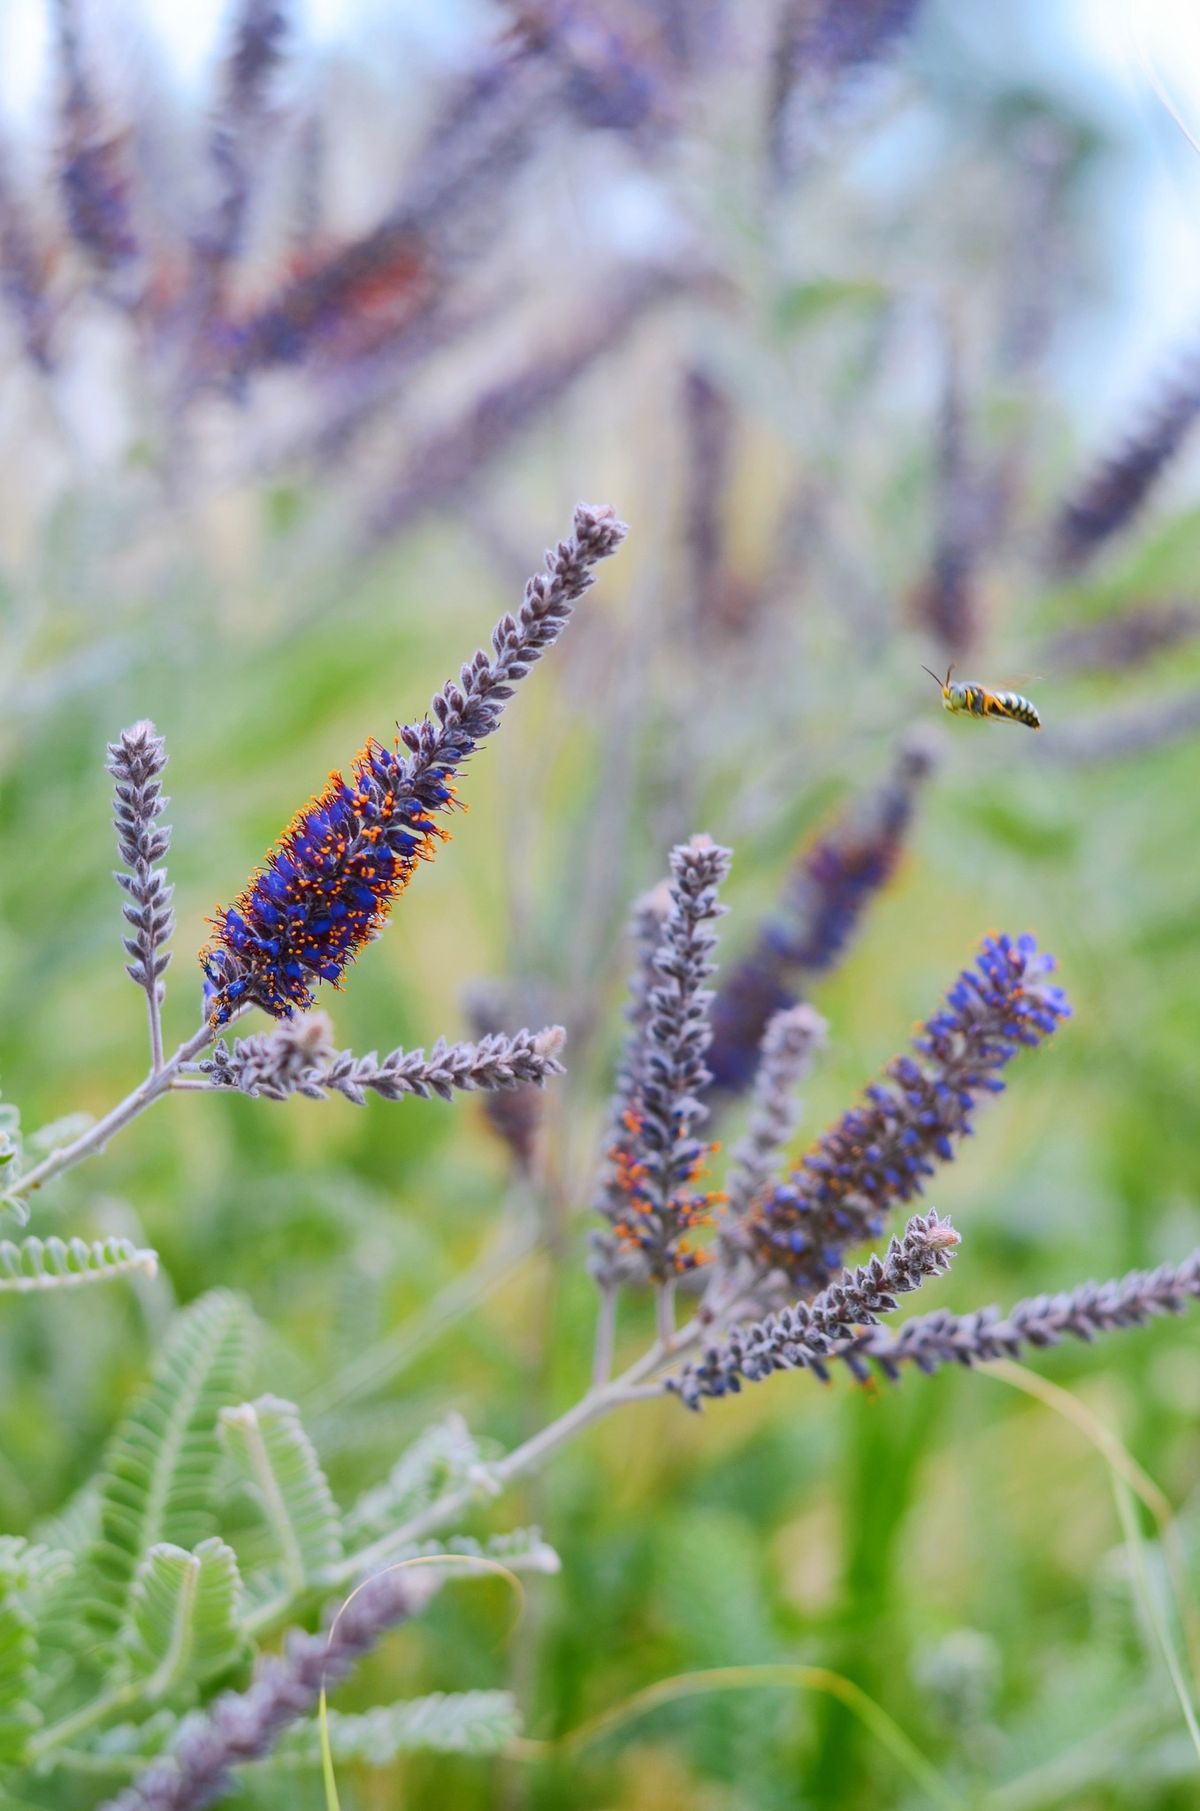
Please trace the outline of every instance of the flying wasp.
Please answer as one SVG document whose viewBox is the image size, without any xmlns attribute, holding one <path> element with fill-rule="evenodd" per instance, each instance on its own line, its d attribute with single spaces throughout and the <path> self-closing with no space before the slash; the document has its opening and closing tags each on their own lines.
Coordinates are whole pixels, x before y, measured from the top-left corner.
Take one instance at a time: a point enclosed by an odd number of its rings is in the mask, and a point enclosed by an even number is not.
<svg viewBox="0 0 1200 1811">
<path fill-rule="evenodd" d="M 943 705 L 948 712 L 1020 723 L 1035 730 L 1042 728 L 1038 709 L 1027 697 L 1012 691 L 992 691 L 976 682 L 964 681 L 952 682 L 953 666 L 949 667 L 944 680 L 930 669 L 923 666 L 941 689 Z"/>
</svg>

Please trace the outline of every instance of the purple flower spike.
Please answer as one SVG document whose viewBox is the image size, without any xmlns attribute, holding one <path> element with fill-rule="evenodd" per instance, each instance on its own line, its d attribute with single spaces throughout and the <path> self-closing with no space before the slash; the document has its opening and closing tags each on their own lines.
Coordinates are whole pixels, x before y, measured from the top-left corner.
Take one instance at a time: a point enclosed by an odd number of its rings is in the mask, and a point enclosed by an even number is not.
<svg viewBox="0 0 1200 1811">
<path fill-rule="evenodd" d="M 207 1009 L 213 1027 L 224 1025 L 244 1005 L 257 1005 L 278 1019 L 312 1007 L 316 982 L 338 983 L 346 967 L 384 924 L 397 897 L 447 833 L 437 820 L 455 805 L 454 778 L 481 742 L 495 731 L 512 690 L 565 628 L 576 602 L 594 582 L 593 566 L 615 553 L 627 531 L 608 506 L 578 505 L 572 535 L 545 555 L 545 571 L 530 577 L 518 615 L 505 614 L 493 631 L 490 654 L 480 651 L 434 697 L 427 718 L 399 730 L 394 751 L 370 740 L 355 758 L 348 778 L 334 772 L 323 790 L 303 807 L 233 904 L 216 910 L 213 942 L 201 953 Z"/>
<path fill-rule="evenodd" d="M 938 1163 L 953 1159 L 956 1142 L 973 1131 L 972 1116 L 981 1097 L 1004 1090 L 1001 1072 L 1021 1048 L 1039 1045 L 1070 1012 L 1064 993 L 1048 979 L 1054 968 L 1053 958 L 1038 951 L 1033 936 L 1002 936 L 986 938 L 972 968 L 964 971 L 912 1044 L 913 1053 L 899 1056 L 887 1068 L 888 1081 L 868 1087 L 862 1104 L 849 1110 L 800 1160 L 787 1177 L 761 1192 L 739 1230 L 742 1241 L 764 1272 L 781 1271 L 799 1288 L 820 1288 L 841 1265 L 844 1249 L 881 1233 L 889 1210 L 920 1195 Z"/>
<path fill-rule="evenodd" d="M 708 1063 L 717 1087 L 731 1094 L 749 1087 L 757 1071 L 761 1039 L 768 1023 L 779 1012 L 794 1006 L 807 980 L 836 966 L 853 940 L 870 905 L 893 876 L 901 860 L 920 788 L 936 767 L 937 746 L 924 737 L 913 736 L 900 747 L 893 771 L 884 783 L 854 804 L 799 854 L 786 881 L 778 908 L 763 924 L 749 953 L 733 968 L 717 995 L 713 1012 L 713 1037 Z"/>
</svg>

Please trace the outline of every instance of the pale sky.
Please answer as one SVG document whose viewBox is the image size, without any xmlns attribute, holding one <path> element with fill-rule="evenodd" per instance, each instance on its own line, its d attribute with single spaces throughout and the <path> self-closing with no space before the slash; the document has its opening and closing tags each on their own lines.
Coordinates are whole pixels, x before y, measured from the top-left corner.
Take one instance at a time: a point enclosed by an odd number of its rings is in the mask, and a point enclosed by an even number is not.
<svg viewBox="0 0 1200 1811">
<path fill-rule="evenodd" d="M 1028 10 L 998 11 L 994 0 L 981 0 L 981 5 L 956 6 L 955 18 L 981 62 L 997 61 L 1057 90 L 1102 122 L 1119 147 L 1119 171 L 1100 203 L 1109 211 L 1094 224 L 1112 245 L 1117 294 L 1099 346 L 1083 341 L 1074 360 L 1066 357 L 1060 377 L 1082 413 L 1105 415 L 1141 388 L 1148 369 L 1200 326 L 1200 0 L 1037 0 Z M 481 12 L 478 0 L 299 0 L 300 40 L 320 50 L 341 43 L 396 42 L 398 31 L 447 49 Z M 223 0 L 94 0 L 93 19 L 111 22 L 114 32 L 128 20 L 142 19 L 183 89 L 206 80 L 229 15 Z M 0 115 L 20 124 L 35 122 L 47 99 L 47 0 L 0 0 Z"/>
<path fill-rule="evenodd" d="M 1120 140 L 1130 174 L 1122 192 L 1113 197 L 1112 221 L 1101 224 L 1120 248 L 1123 326 L 1105 370 L 1088 374 L 1099 386 L 1098 401 L 1137 390 L 1139 374 L 1165 349 L 1200 338 L 1200 0 L 1070 0 L 1064 11 L 1063 53 L 1075 60 L 1074 77 Z"/>
</svg>

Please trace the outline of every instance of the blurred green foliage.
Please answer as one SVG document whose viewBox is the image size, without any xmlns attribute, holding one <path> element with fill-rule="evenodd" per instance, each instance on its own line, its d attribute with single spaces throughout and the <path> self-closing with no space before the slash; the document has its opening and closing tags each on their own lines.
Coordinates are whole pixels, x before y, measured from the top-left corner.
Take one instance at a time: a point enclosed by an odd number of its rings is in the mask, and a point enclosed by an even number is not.
<svg viewBox="0 0 1200 1811">
<path fill-rule="evenodd" d="M 468 814 L 331 1003 L 339 1044 L 365 1051 L 465 1034 L 461 990 L 480 975 L 547 987 L 590 1032 L 551 1094 L 542 1245 L 398 1370 L 393 1337 L 478 1259 L 510 1206 L 506 1158 L 474 1104 L 169 1099 L 34 1203 L 33 1232 L 130 1237 L 160 1252 L 157 1282 L 5 1302 L 0 1328 L 0 1528 L 17 1534 L 59 1511 L 88 1477 L 179 1305 L 220 1284 L 244 1294 L 260 1326 L 253 1387 L 298 1400 L 340 1502 L 381 1478 L 405 1443 L 447 1409 L 507 1448 L 578 1397 L 588 1381 L 595 1300 L 583 1268 L 588 1207 L 619 1027 L 627 903 L 661 874 L 670 839 L 702 827 L 736 850 L 725 948 L 747 944 L 797 845 L 837 803 L 884 772 L 896 737 L 938 705 L 918 666 L 932 646 L 905 611 L 934 510 L 929 397 L 906 394 L 915 328 L 903 286 L 931 247 L 988 324 L 995 273 L 962 217 L 999 183 L 1004 111 L 963 153 L 960 196 L 935 198 L 888 261 L 879 248 L 912 199 L 823 175 L 787 220 L 829 234 L 800 270 L 751 270 L 745 321 L 697 314 L 653 325 L 474 501 L 372 560 L 347 557 L 315 483 L 299 480 L 181 502 L 149 477 L 144 445 L 94 483 L 77 474 L 0 600 L 12 655 L 0 678 L 0 1080 L 28 1130 L 69 1111 L 101 1112 L 144 1072 L 143 1006 L 122 974 L 103 744 L 125 723 L 147 715 L 167 737 L 178 927 L 166 1011 L 173 1042 L 195 1027 L 205 913 L 234 894 L 290 813 L 367 737 L 411 718 L 486 633 L 579 493 L 616 502 L 632 537 L 463 785 Z M 788 1659 L 836 1669 L 872 1695 L 963 1800 L 998 1811 L 1173 1811 L 1195 1802 L 1196 1763 L 1137 1608 L 1101 1458 L 1045 1409 L 984 1376 L 946 1374 L 883 1391 L 783 1378 L 688 1418 L 673 1401 L 637 1405 L 595 1428 L 469 1524 L 475 1531 L 539 1523 L 562 1557 L 561 1575 L 531 1578 L 519 1620 L 500 1584 L 448 1586 L 425 1620 L 388 1641 L 338 1703 L 358 1709 L 414 1693 L 514 1688 L 529 1736 L 549 1743 L 671 1673 Z M 990 573 L 979 677 L 1032 692 L 1048 737 L 954 721 L 903 867 L 846 963 L 815 995 L 832 1037 L 807 1099 L 806 1127 L 824 1127 L 924 1018 L 987 928 L 1032 929 L 1057 956 L 1076 1016 L 1047 1049 L 1031 1054 L 929 1197 L 964 1233 L 961 1255 L 935 1300 L 965 1309 L 1181 1256 L 1196 1240 L 1200 987 L 1199 738 L 1107 761 L 1104 724 L 1200 684 L 1200 649 L 1186 645 L 1129 674 L 1026 677 L 1052 630 L 1195 587 L 1196 510 L 1166 510 L 1085 582 L 1049 589 L 1021 552 Z M 891 1757 L 840 1703 L 776 1688 L 660 1708 L 570 1757 L 532 1748 L 498 1760 L 419 1754 L 338 1774 L 344 1806 L 687 1811 L 904 1810 L 924 1802 Z M 844 549 L 788 560 L 738 634 L 714 642 L 689 612 L 676 546 L 686 449 L 677 430 L 680 353 L 712 357 L 738 406 L 739 434 L 729 502 L 732 560 L 755 582 L 782 558 L 777 529 L 814 508 Z M 1190 1553 L 1200 1532 L 1196 1326 L 1186 1319 L 1038 1363 L 1114 1427 L 1178 1509 Z M 1015 395 L 981 378 L 975 425 L 985 445 L 1019 423 L 1031 467 L 1022 529 L 1035 532 L 1072 465 L 1071 431 L 1054 396 Z M 320 1804 L 317 1772 L 247 1775 L 238 1805 Z M 969 96 L 944 79 L 933 45 L 926 119 L 952 143 Z M 32 1782 L 27 1803 L 67 1811 L 97 1802 L 94 1780 Z M 1049 732 L 1074 721 L 1098 728 L 1097 759 L 1056 759 Z M 648 1304 L 623 1305 L 620 1347 L 634 1357 L 651 1336 Z M 730 176 L 709 215 L 736 246 L 740 203 Z M 376 1354 L 387 1377 L 377 1390 L 340 1382 Z"/>
</svg>

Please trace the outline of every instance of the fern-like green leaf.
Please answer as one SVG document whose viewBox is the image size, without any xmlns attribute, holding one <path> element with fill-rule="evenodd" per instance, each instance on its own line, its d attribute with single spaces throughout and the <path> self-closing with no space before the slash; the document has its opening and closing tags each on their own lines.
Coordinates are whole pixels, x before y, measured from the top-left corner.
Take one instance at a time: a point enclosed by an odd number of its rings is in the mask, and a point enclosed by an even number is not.
<svg viewBox="0 0 1200 1811">
<path fill-rule="evenodd" d="M 157 1254 L 148 1249 L 139 1249 L 130 1240 L 114 1237 L 89 1243 L 76 1237 L 66 1241 L 54 1236 L 44 1241 L 32 1236 L 17 1243 L 0 1239 L 0 1292 L 27 1292 L 99 1282 L 137 1272 L 153 1277 L 157 1269 Z"/>
<path fill-rule="evenodd" d="M 361 1714 L 328 1712 L 328 1730 L 334 1762 L 360 1762 L 379 1767 L 389 1765 L 399 1754 L 416 1750 L 482 1755 L 499 1753 L 521 1733 L 520 1717 L 512 1694 L 505 1691 L 475 1691 L 458 1694 L 436 1694 L 382 1706 Z M 315 1764 L 319 1759 L 319 1731 L 315 1721 L 290 1730 L 276 1750 L 276 1763 L 291 1767 Z"/>
<path fill-rule="evenodd" d="M 535 1527 L 509 1531 L 480 1540 L 470 1536 L 458 1536 L 414 1542 L 397 1550 L 393 1556 L 396 1561 L 414 1558 L 431 1560 L 443 1555 L 449 1556 L 446 1571 L 448 1581 L 470 1573 L 469 1561 L 479 1561 L 478 1573 L 494 1572 L 498 1565 L 516 1573 L 522 1572 L 555 1575 L 561 1571 L 561 1561 L 557 1552 L 543 1540 L 540 1530 Z"/>
<path fill-rule="evenodd" d="M 29 1217 L 28 1205 L 21 1196 L 7 1192 L 22 1168 L 22 1147 L 19 1111 L 9 1103 L 0 1102 L 0 1213 L 10 1213 L 20 1227 L 27 1224 Z"/>
<path fill-rule="evenodd" d="M 144 1680 L 144 1691 L 151 1699 L 165 1697 L 186 1684 L 202 1682 L 227 1669 L 236 1660 L 244 1644 L 239 1624 L 242 1590 L 235 1554 L 223 1541 L 214 1537 L 200 1543 L 193 1553 L 165 1542 L 152 1547 L 139 1571 L 131 1598 L 127 1646 L 134 1673 Z"/>
<path fill-rule="evenodd" d="M 161 1706 L 150 1714 L 139 1717 L 138 1721 L 114 1724 L 94 1733 L 89 1740 L 89 1752 L 99 1760 L 130 1760 L 143 1761 L 161 1756 L 172 1744 L 180 1732 L 181 1720 L 178 1710 Z"/>
<path fill-rule="evenodd" d="M 317 1580 L 342 1554 L 340 1517 L 333 1496 L 295 1405 L 267 1394 L 251 1402 L 221 1412 L 221 1437 L 241 1477 L 249 1484 L 267 1522 L 284 1586 L 294 1594 Z"/>
<path fill-rule="evenodd" d="M 79 1488 L 55 1515 L 40 1520 L 34 1527 L 32 1538 L 42 1547 L 63 1552 L 75 1559 L 84 1557 L 96 1540 L 99 1531 L 100 1497 L 98 1480 L 92 1479 Z"/>
<path fill-rule="evenodd" d="M 28 1206 L 18 1197 L 4 1198 L 4 1188 L 19 1172 L 22 1166 L 22 1142 L 19 1110 L 11 1103 L 0 1101 L 0 1200 L 3 1206 L 15 1214 L 21 1225 L 28 1221 Z"/>
<path fill-rule="evenodd" d="M 29 1612 L 37 1636 L 35 1701 L 44 1706 L 77 1664 L 79 1641 L 79 1604 L 76 1583 L 77 1558 L 58 1535 L 43 1528 L 37 1540 L 0 1536 L 0 1597 L 6 1585 L 18 1595 L 21 1608 Z"/>
<path fill-rule="evenodd" d="M 399 1458 L 385 1482 L 362 1495 L 347 1517 L 347 1530 L 356 1545 L 370 1543 L 424 1510 L 445 1495 L 467 1483 L 476 1484 L 484 1495 L 492 1488 L 484 1454 L 460 1415 L 452 1414 L 424 1431 Z"/>
<path fill-rule="evenodd" d="M 37 1652 L 33 1617 L 13 1590 L 0 1586 L 0 1768 L 20 1764 L 30 1732 L 38 1721 L 33 1702 Z"/>
<path fill-rule="evenodd" d="M 38 1641 L 39 1702 L 46 1703 L 78 1668 L 81 1596 L 80 1572 L 96 1539 L 99 1525 L 99 1489 L 94 1479 L 81 1488 L 54 1517 L 37 1522 L 31 1536 L 42 1551 L 54 1555 L 55 1564 L 46 1576 L 39 1576 L 35 1609 Z"/>
<path fill-rule="evenodd" d="M 21 1541 L 5 1542 L 6 1552 L 0 1563 L 0 1770 L 20 1763 L 30 1732 L 39 1722 L 35 1706 L 37 1648 L 34 1617 L 22 1589 L 31 1579 L 26 1567 L 34 1550 Z"/>
<path fill-rule="evenodd" d="M 15 1536 L 0 1536 L 0 1584 L 6 1583 L 23 1594 L 40 1600 L 58 1585 L 72 1568 L 71 1554 L 59 1546 Z"/>
<path fill-rule="evenodd" d="M 152 1547 L 164 1541 L 190 1550 L 213 1531 L 220 1448 L 217 1431 L 218 1413 L 242 1392 L 248 1345 L 247 1316 L 237 1298 L 218 1290 L 198 1300 L 176 1320 L 149 1385 L 131 1409 L 109 1448 L 102 1473 L 99 1534 L 91 1555 L 91 1618 L 101 1632 L 114 1637 L 128 1620 L 130 1594 L 139 1564 Z"/>
</svg>

